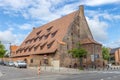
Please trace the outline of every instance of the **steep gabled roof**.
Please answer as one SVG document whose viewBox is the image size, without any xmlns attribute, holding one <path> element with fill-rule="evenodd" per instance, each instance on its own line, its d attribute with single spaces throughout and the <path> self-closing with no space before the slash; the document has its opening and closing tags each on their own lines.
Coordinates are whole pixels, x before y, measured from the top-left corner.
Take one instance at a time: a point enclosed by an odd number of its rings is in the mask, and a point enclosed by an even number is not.
<svg viewBox="0 0 120 80">
<path fill-rule="evenodd" d="M 44 25 L 37 28 L 34 28 L 30 34 L 28 36 L 23 42 L 20 46 L 16 52 L 17 52 L 16 55 L 15 55 L 12 57 L 17 56 L 21 56 L 31 54 L 38 54 L 51 53 L 55 52 L 57 48 L 59 43 L 58 44 L 58 40 L 61 41 L 62 41 L 64 37 L 67 32 L 68 28 L 73 21 L 74 19 L 74 15 L 75 17 L 76 12 L 74 12 L 72 13 L 67 15 L 63 17 L 48 23 Z M 48 46 L 50 47 L 47 46 L 50 44 L 50 42 L 52 46 Z M 54 43 L 51 43 L 52 41 Z M 36 50 L 33 49 L 37 48 L 36 49 Z"/>
</svg>

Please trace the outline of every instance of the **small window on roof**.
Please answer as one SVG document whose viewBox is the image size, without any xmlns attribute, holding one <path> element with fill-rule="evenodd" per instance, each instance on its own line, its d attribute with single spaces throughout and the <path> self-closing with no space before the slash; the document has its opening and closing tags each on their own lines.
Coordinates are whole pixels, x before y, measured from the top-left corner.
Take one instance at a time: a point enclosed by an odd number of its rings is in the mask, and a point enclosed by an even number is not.
<svg viewBox="0 0 120 80">
<path fill-rule="evenodd" d="M 54 37 L 58 31 L 57 29 L 56 31 L 51 34 L 51 37 Z"/>
<path fill-rule="evenodd" d="M 34 51 L 38 50 L 37 49 L 37 47 L 34 47 Z"/>
<path fill-rule="evenodd" d="M 31 51 L 30 47 L 29 49 L 29 53 Z"/>
<path fill-rule="evenodd" d="M 46 35 L 45 34 L 45 39 L 47 39 L 50 34 L 50 33 Z"/>
<path fill-rule="evenodd" d="M 26 50 L 28 49 L 24 49 L 24 52 L 28 51 Z"/>
<path fill-rule="evenodd" d="M 39 42 L 41 40 L 44 35 L 43 35 L 39 37 Z"/>
<path fill-rule="evenodd" d="M 42 45 L 40 47 L 41 50 L 44 48 L 47 43 L 47 42 Z"/>
<path fill-rule="evenodd" d="M 17 55 L 18 51 L 18 49 L 16 52 Z"/>
<path fill-rule="evenodd" d="M 53 45 L 54 41 L 53 41 L 47 45 L 48 50 L 52 45 Z"/>
<path fill-rule="evenodd" d="M 27 42 L 29 41 L 25 41 L 25 44 L 29 43 Z"/>
<path fill-rule="evenodd" d="M 38 36 L 42 31 L 41 30 L 36 33 Z"/>
<path fill-rule="evenodd" d="M 54 26 L 50 26 L 52 27 L 47 28 L 48 33 L 52 28 Z"/>
<path fill-rule="evenodd" d="M 22 53 L 22 50 L 20 50 L 20 53 Z"/>
</svg>

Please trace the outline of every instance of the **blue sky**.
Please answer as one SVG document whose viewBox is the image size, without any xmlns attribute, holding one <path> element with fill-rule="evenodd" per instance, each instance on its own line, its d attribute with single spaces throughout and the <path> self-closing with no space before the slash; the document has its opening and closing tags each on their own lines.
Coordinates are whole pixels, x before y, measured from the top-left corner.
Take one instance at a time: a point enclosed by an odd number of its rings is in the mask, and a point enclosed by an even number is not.
<svg viewBox="0 0 120 80">
<path fill-rule="evenodd" d="M 120 30 L 120 0 L 0 0 L 0 39 L 6 46 L 10 45 L 7 43 L 11 43 L 16 45 L 20 45 L 21 43 L 25 38 L 32 30 L 33 27 L 38 27 L 53 20 L 61 17 L 76 10 L 78 10 L 79 6 L 80 5 L 84 5 L 85 9 L 85 15 L 95 40 L 101 43 L 105 46 L 114 48 L 120 46 L 120 34 L 119 36 Z"/>
</svg>

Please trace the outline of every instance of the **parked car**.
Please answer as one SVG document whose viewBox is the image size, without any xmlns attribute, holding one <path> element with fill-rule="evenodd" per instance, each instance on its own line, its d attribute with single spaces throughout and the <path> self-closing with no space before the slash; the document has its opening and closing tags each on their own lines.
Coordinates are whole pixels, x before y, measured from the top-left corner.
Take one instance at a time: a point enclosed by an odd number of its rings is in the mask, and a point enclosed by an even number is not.
<svg viewBox="0 0 120 80">
<path fill-rule="evenodd" d="M 15 62 L 14 63 L 15 67 L 22 68 L 27 68 L 27 63 L 24 61 L 17 61 Z"/>
<path fill-rule="evenodd" d="M 4 65 L 4 61 L 0 60 L 0 65 Z"/>
<path fill-rule="evenodd" d="M 7 66 L 8 66 L 9 62 L 10 61 L 4 61 L 4 65 Z"/>
<path fill-rule="evenodd" d="M 14 62 L 13 61 L 9 61 L 8 64 L 8 66 L 14 66 Z"/>
</svg>

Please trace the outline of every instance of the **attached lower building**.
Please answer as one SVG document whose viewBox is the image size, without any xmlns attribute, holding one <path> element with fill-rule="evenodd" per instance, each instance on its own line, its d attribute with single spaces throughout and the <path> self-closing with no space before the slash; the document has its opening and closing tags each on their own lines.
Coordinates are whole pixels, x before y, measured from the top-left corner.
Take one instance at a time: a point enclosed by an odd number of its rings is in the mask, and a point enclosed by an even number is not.
<svg viewBox="0 0 120 80">
<path fill-rule="evenodd" d="M 114 65 L 120 65 L 120 46 L 119 48 L 115 48 L 110 50 L 110 63 L 112 63 Z"/>
<path fill-rule="evenodd" d="M 35 28 L 33 28 L 32 32 L 31 32 L 17 49 L 15 54 L 12 55 L 13 60 L 25 60 L 28 64 L 28 66 L 35 66 L 39 64 L 43 65 L 45 64 L 49 66 L 56 66 L 65 67 L 74 66 L 75 64 L 79 65 L 79 60 L 75 58 L 73 58 L 69 53 L 68 55 L 68 51 L 72 49 L 72 48 L 76 48 L 76 44 L 79 42 L 81 43 L 83 48 L 85 48 L 88 52 L 88 54 L 86 58 L 83 58 L 83 64 L 86 66 L 90 66 L 94 64 L 94 65 L 98 66 L 102 66 L 103 62 L 101 49 L 102 45 L 94 40 L 91 32 L 87 23 L 86 19 L 84 15 L 84 7 L 80 5 L 79 10 L 78 10 L 60 18 L 46 24 L 42 26 Z M 92 55 L 94 55 L 94 60 L 92 60 Z"/>
</svg>

